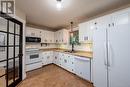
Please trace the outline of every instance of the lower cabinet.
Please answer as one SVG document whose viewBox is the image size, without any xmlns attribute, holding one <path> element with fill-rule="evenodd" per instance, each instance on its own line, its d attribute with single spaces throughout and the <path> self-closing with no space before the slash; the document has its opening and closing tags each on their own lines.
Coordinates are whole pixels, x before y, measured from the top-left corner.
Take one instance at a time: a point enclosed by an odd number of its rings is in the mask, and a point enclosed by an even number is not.
<svg viewBox="0 0 130 87">
<path fill-rule="evenodd" d="M 53 63 L 57 65 L 58 65 L 59 59 L 58 54 L 59 56 L 59 52 L 54 52 L 54 56 Z"/>
<path fill-rule="evenodd" d="M 53 58 L 54 60 L 53 55 L 53 51 L 48 51 L 46 52 L 42 52 L 42 65 L 45 65 L 53 63 Z"/>
<path fill-rule="evenodd" d="M 61 67 L 66 70 L 79 76 L 82 78 L 90 81 L 91 76 L 89 75 L 91 75 L 90 72 L 90 59 L 88 58 L 86 58 L 75 56 L 72 55 L 59 52 L 48 51 L 46 52 L 42 52 L 42 64 L 43 66 L 49 64 L 53 63 Z"/>
<path fill-rule="evenodd" d="M 90 64 L 90 59 L 89 58 L 75 57 L 75 71 L 76 75 L 80 76 L 82 78 L 90 81 L 91 77 L 91 73 L 90 75 L 91 71 L 90 66 L 91 62 Z"/>
<path fill-rule="evenodd" d="M 75 60 L 74 61 L 74 56 L 68 54 L 66 55 L 67 63 L 67 70 L 73 73 L 74 73 L 74 66 L 75 68 L 74 64 Z"/>
</svg>

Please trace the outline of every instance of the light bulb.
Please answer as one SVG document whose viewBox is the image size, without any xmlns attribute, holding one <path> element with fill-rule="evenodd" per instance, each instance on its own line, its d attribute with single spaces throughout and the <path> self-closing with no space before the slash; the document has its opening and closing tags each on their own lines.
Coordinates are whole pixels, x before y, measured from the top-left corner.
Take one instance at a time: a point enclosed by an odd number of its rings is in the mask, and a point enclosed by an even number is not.
<svg viewBox="0 0 130 87">
<path fill-rule="evenodd" d="M 57 9 L 61 10 L 62 6 L 61 1 L 58 1 L 57 4 Z"/>
</svg>

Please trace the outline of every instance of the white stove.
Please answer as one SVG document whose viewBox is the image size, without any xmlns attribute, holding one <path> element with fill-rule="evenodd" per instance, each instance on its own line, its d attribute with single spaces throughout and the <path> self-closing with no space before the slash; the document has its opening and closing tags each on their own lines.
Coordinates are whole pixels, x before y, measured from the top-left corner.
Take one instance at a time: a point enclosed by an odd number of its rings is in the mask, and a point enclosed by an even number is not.
<svg viewBox="0 0 130 87">
<path fill-rule="evenodd" d="M 40 57 L 40 53 L 39 49 L 35 48 L 27 48 L 26 51 L 26 71 L 29 71 L 42 67 L 42 58 Z"/>
</svg>

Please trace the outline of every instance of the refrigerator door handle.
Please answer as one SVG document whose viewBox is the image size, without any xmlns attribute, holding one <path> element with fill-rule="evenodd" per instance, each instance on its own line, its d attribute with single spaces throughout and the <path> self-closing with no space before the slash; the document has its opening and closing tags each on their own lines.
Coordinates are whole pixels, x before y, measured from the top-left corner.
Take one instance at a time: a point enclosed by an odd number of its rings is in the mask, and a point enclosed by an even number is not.
<svg viewBox="0 0 130 87">
<path fill-rule="evenodd" d="M 107 66 L 108 66 L 107 63 L 107 45 L 105 41 L 104 43 L 104 53 L 105 51 L 104 56 L 104 65 Z"/>
<path fill-rule="evenodd" d="M 109 41 L 108 44 L 108 67 L 111 67 L 112 63 L 112 54 L 111 45 Z"/>
</svg>

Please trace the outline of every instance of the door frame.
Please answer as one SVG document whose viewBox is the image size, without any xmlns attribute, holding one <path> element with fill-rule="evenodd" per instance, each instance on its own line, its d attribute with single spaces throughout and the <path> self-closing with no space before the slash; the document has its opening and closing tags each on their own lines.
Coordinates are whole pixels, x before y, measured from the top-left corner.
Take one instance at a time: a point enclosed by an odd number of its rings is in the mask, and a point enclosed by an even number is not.
<svg viewBox="0 0 130 87">
<path fill-rule="evenodd" d="M 23 71 L 22 67 L 23 63 L 22 65 L 23 51 L 23 23 L 13 18 L 7 14 L 0 11 L 0 17 L 1 17 L 7 20 L 7 31 L 6 32 L 2 31 L 0 31 L 1 32 L 8 34 L 7 35 L 7 47 L 6 45 L 7 49 L 7 59 L 4 61 L 7 61 L 7 65 L 6 72 L 3 76 L 6 76 L 6 87 L 14 87 L 19 83 L 22 81 L 22 76 L 23 74 L 22 69 Z M 9 21 L 13 22 L 15 26 L 15 24 L 21 25 L 20 26 L 19 41 L 19 46 L 18 46 L 20 50 L 19 51 L 19 56 L 18 54 L 19 60 L 19 72 L 18 76 L 19 74 L 19 79 L 15 80 L 14 81 L 14 82 L 9 85 L 8 84 L 8 64 L 9 66 L 8 62 L 9 64 L 8 60 L 9 61 L 8 57 L 8 53 L 9 43 L 8 44 L 9 40 L 9 34 L 11 34 L 9 31 Z M 14 34 L 14 38 L 16 36 L 15 32 Z M 16 70 L 14 68 L 16 67 L 13 66 L 14 71 Z M 14 43 L 14 47 L 13 50 L 15 48 L 15 44 Z M 13 61 L 14 63 L 15 58 L 15 56 Z M 15 77 L 15 72 L 14 75 Z M 14 76 L 13 78 L 15 78 Z M 15 30 L 15 27 L 14 28 Z"/>
</svg>

